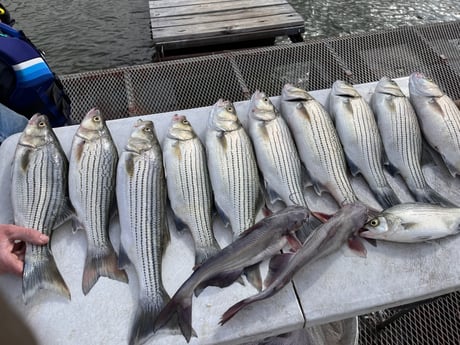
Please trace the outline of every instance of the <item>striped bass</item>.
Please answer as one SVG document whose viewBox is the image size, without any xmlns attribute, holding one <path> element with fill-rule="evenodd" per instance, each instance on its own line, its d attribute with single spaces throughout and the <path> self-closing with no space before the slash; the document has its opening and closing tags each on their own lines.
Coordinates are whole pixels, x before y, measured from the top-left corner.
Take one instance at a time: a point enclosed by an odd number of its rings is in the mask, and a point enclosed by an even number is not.
<svg viewBox="0 0 460 345">
<path fill-rule="evenodd" d="M 231 102 L 220 99 L 212 108 L 209 116 L 205 142 L 208 168 L 216 206 L 225 226 L 230 224 L 234 235 L 234 239 L 247 229 L 254 225 L 257 214 L 263 204 L 263 198 L 254 151 L 250 140 L 237 116 L 235 108 Z M 246 269 L 245 273 L 250 283 L 259 290 L 262 288 L 262 283 L 259 266 Z"/>
<path fill-rule="evenodd" d="M 220 282 L 220 287 L 226 287 L 233 283 L 240 275 L 245 267 L 254 265 L 278 253 L 289 242 L 298 244 L 294 235 L 297 230 L 302 226 L 309 216 L 310 212 L 306 208 L 299 206 L 288 206 L 288 207 L 261 220 L 244 232 L 234 241 L 213 257 L 209 259 L 196 269 L 188 279 L 182 284 L 158 317 L 154 326 L 155 332 L 163 327 L 172 317 L 176 315 L 183 335 L 188 343 L 194 332 L 192 328 L 192 302 L 193 292 L 197 295 L 211 283 Z"/>
<path fill-rule="evenodd" d="M 397 171 L 403 178 L 406 184 L 416 200 L 422 202 L 448 204 L 444 199 L 427 184 L 421 167 L 422 147 L 422 138 L 419 125 L 416 114 L 409 100 L 401 90 L 397 83 L 387 77 L 383 77 L 378 83 L 372 96 L 371 101 L 371 105 L 377 120 L 378 127 L 382 137 L 385 152 L 393 171 Z"/>
<path fill-rule="evenodd" d="M 267 96 L 263 92 L 257 91 L 252 95 L 248 115 L 249 134 L 253 143 L 259 168 L 262 173 L 265 183 L 265 187 L 270 196 L 270 200 L 273 204 L 277 200 L 281 200 L 287 205 L 297 205 L 308 207 L 303 192 L 302 169 L 301 162 L 295 144 L 285 120 L 281 117 L 279 112 Z M 310 233 L 311 229 L 322 224 L 313 217 L 303 228 L 305 238 Z"/>
<path fill-rule="evenodd" d="M 14 221 L 16 225 L 36 229 L 47 236 L 51 236 L 53 230 L 70 218 L 73 210 L 69 202 L 67 184 L 68 164 L 66 156 L 45 115 L 35 114 L 29 121 L 19 139 L 14 156 L 12 175 L 12 202 L 14 213 Z M 47 289 L 70 299 L 70 292 L 56 265 L 51 249 L 50 242 L 43 246 L 27 243 L 24 264 L 22 286 L 24 303 L 28 303 L 39 289 Z"/>
<path fill-rule="evenodd" d="M 294 138 L 300 157 L 319 196 L 324 191 L 328 191 L 334 198 L 339 205 L 356 202 L 357 198 L 349 180 L 343 150 L 330 116 L 321 104 L 307 92 L 290 84 L 286 84 L 283 88 L 281 99 L 281 114 L 286 121 Z"/>
<path fill-rule="evenodd" d="M 221 99 L 213 106 L 209 116 L 205 142 L 208 167 L 216 205 L 225 225 L 230 224 L 235 238 L 255 223 L 255 219 L 263 200 L 260 185 L 256 160 L 252 144 L 249 138 L 237 116 L 236 111 L 232 103 Z"/>
<path fill-rule="evenodd" d="M 301 248 L 294 253 L 284 253 L 273 256 L 270 262 L 270 269 L 266 279 L 267 284 L 267 288 L 261 292 L 255 295 L 242 300 L 231 307 L 222 315 L 220 323 L 222 326 L 242 309 L 251 304 L 257 301 L 263 300 L 272 296 L 279 292 L 283 287 L 291 281 L 294 276 L 301 268 L 318 260 L 340 249 L 351 237 L 353 242 L 357 242 L 356 246 L 364 255 L 365 249 L 357 237 L 353 237 L 354 233 L 358 232 L 368 219 L 368 208 L 363 204 L 359 202 L 345 205 L 340 209 L 324 224 L 313 231 Z"/>
<path fill-rule="evenodd" d="M 421 73 L 415 71 L 409 78 L 409 86 L 410 100 L 414 108 L 418 118 L 421 129 L 427 141 L 435 150 L 439 152 L 452 176 L 460 175 L 460 111 L 451 98 L 441 91 L 435 83 Z"/>
<path fill-rule="evenodd" d="M 205 149 L 203 145 L 185 116 L 174 115 L 163 143 L 163 156 L 168 188 L 168 195 L 178 231 L 188 227 L 192 235 L 195 245 L 195 265 L 199 265 L 207 259 L 221 250 L 215 238 L 212 227 L 212 191 L 207 167 Z"/>
<path fill-rule="evenodd" d="M 77 218 L 76 226 L 85 230 L 87 238 L 87 251 L 82 282 L 82 290 L 85 295 L 89 292 L 100 276 L 104 276 L 127 283 L 127 276 L 125 272 L 117 268 L 117 257 L 109 238 L 109 224 L 110 212 L 114 209 L 115 183 L 115 177 L 118 158 L 118 153 L 101 112 L 97 108 L 93 108 L 85 116 L 75 134 L 72 143 L 69 170 L 69 192 L 71 201 L 75 209 Z"/>
<path fill-rule="evenodd" d="M 460 208 L 450 208 L 437 205 L 421 203 L 404 203 L 385 210 L 367 223 L 364 227 L 365 231 L 361 232 L 359 235 L 365 238 L 407 243 L 411 243 L 422 242 L 460 233 Z"/>
<path fill-rule="evenodd" d="M 163 167 L 162 154 L 155 132 L 153 122 L 138 120 L 135 124 L 126 146 L 120 157 L 118 164 L 116 188 L 121 232 L 120 236 L 119 267 L 125 267 L 129 261 L 133 264 L 139 281 L 139 296 L 138 305 L 130 333 L 129 344 L 135 344 L 142 343 L 153 331 L 153 324 L 159 312 L 170 299 L 164 288 L 161 277 L 162 256 L 169 240 L 169 233 L 166 212 L 166 184 Z"/>
<path fill-rule="evenodd" d="M 344 150 L 351 173 L 355 176 L 359 173 L 362 174 L 380 204 L 383 208 L 387 208 L 399 203 L 400 201 L 388 183 L 383 170 L 383 161 L 382 157 L 383 145 L 375 119 L 372 110 L 368 104 L 352 85 L 344 81 L 338 80 L 333 83 L 329 96 L 329 113 L 335 124 L 336 129 Z"/>
</svg>

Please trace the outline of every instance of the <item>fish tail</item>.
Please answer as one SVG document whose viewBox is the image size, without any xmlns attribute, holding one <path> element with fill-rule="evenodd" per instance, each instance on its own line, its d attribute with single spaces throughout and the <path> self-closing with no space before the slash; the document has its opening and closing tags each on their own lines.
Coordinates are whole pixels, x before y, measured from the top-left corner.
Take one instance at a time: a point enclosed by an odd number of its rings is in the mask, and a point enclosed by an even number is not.
<svg viewBox="0 0 460 345">
<path fill-rule="evenodd" d="M 245 299 L 238 302 L 225 311 L 220 320 L 219 323 L 221 326 L 223 325 L 236 315 L 238 312 L 249 304 L 246 299 Z"/>
<path fill-rule="evenodd" d="M 415 196 L 417 201 L 422 202 L 438 204 L 445 207 L 458 207 L 460 206 L 442 196 L 430 187 L 428 185 L 427 187 L 421 190 L 417 190 L 416 195 Z"/>
<path fill-rule="evenodd" d="M 154 332 L 154 324 L 161 310 L 169 300 L 168 294 L 163 290 L 153 299 L 143 298 L 139 299 L 137 308 L 132 325 L 129 340 L 129 345 L 135 345 L 144 343 Z"/>
<path fill-rule="evenodd" d="M 128 282 L 128 278 L 126 272 L 118 268 L 118 258 L 112 246 L 101 249 L 102 248 L 89 249 L 86 257 L 82 282 L 82 289 L 84 294 L 87 295 L 101 275 L 115 280 L 123 282 Z"/>
<path fill-rule="evenodd" d="M 28 254 L 26 252 L 26 258 L 24 266 L 23 275 L 22 286 L 24 303 L 27 304 L 38 290 L 45 289 L 56 292 L 70 300 L 71 298 L 70 292 L 63 278 L 58 269 L 53 256 L 49 248 L 44 246 L 45 254 L 39 261 L 34 261 L 33 263 L 27 258 Z"/>
<path fill-rule="evenodd" d="M 195 265 L 196 267 L 200 265 L 208 259 L 213 256 L 217 254 L 221 250 L 217 243 L 213 245 L 205 247 L 196 247 L 195 252 Z"/>
<path fill-rule="evenodd" d="M 386 209 L 401 203 L 401 202 L 394 191 L 390 186 L 382 186 L 384 187 L 379 187 L 374 190 L 374 194 L 378 202 L 382 207 L 384 209 Z"/>
</svg>

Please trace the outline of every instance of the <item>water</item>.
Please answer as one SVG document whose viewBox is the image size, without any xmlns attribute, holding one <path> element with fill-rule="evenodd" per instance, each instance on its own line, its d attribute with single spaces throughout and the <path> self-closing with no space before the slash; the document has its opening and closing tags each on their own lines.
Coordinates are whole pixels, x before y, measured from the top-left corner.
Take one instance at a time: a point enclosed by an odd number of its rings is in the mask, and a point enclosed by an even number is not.
<svg viewBox="0 0 460 345">
<path fill-rule="evenodd" d="M 22 29 L 37 46 L 45 52 L 48 63 L 57 74 L 67 74 L 116 67 L 148 63 L 152 61 L 153 53 L 153 45 L 151 39 L 148 0 L 111 1 L 91 0 L 45 0 L 41 1 L 2 1 L 16 20 L 15 28 Z M 305 18 L 305 38 L 318 38 L 344 35 L 399 27 L 405 25 L 412 25 L 456 20 L 460 20 L 460 2 L 456 0 L 445 0 L 441 2 L 434 0 L 421 1 L 359 0 L 352 1 L 330 0 L 315 1 L 311 0 L 290 0 L 291 5 Z M 287 44 L 290 40 L 281 37 L 276 44 Z"/>
</svg>

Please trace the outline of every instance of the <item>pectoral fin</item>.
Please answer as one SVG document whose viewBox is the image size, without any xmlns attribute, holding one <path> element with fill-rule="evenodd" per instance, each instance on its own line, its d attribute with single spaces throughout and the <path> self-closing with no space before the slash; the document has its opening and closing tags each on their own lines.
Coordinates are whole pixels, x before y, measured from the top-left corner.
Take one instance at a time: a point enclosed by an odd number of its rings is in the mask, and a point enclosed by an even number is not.
<svg viewBox="0 0 460 345">
<path fill-rule="evenodd" d="M 283 254 L 278 254 L 274 256 L 270 259 L 268 272 L 264 282 L 265 287 L 267 287 L 272 284 L 279 275 L 281 271 L 283 271 L 294 254 L 292 253 L 281 253 Z"/>
</svg>

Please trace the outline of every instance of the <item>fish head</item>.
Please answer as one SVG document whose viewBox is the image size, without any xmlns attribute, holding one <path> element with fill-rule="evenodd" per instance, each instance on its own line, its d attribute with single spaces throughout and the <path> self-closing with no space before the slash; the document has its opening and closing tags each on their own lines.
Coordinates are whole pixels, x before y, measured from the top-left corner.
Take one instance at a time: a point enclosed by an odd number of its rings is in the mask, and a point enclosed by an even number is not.
<svg viewBox="0 0 460 345">
<path fill-rule="evenodd" d="M 252 96 L 250 105 L 249 116 L 250 118 L 261 121 L 270 121 L 275 119 L 279 115 L 275 107 L 268 96 L 264 93 L 257 90 Z"/>
<path fill-rule="evenodd" d="M 410 75 L 409 80 L 409 88 L 410 96 L 429 97 L 440 97 L 444 95 L 444 94 L 439 88 L 437 84 L 431 79 L 427 77 L 421 72 L 415 72 Z"/>
<path fill-rule="evenodd" d="M 146 121 L 139 119 L 134 125 L 125 150 L 139 153 L 148 150 L 158 143 L 158 141 L 155 134 L 155 130 L 153 122 L 148 120 Z"/>
<path fill-rule="evenodd" d="M 282 101 L 286 101 L 299 102 L 312 100 L 314 98 L 305 90 L 297 87 L 289 83 L 284 85 L 281 96 Z"/>
<path fill-rule="evenodd" d="M 36 148 L 47 144 L 52 141 L 57 140 L 52 129 L 47 116 L 37 113 L 31 117 L 22 133 L 19 140 L 19 144 L 30 147 Z"/>
<path fill-rule="evenodd" d="M 237 130 L 242 127 L 241 123 L 238 118 L 235 108 L 231 101 L 221 99 L 216 102 L 212 108 L 209 118 L 208 123 L 208 127 L 220 132 L 228 132 Z"/>
<path fill-rule="evenodd" d="M 400 219 L 384 212 L 382 213 L 374 217 L 367 222 L 363 227 L 363 231 L 360 232 L 360 236 L 365 238 L 372 239 L 388 239 L 393 236 L 394 233 L 405 229 Z"/>
<path fill-rule="evenodd" d="M 183 141 L 192 139 L 196 137 L 196 134 L 193 129 L 190 123 L 185 116 L 176 114 L 172 117 L 170 125 L 168 129 L 167 136 L 172 139 L 179 140 Z"/>
<path fill-rule="evenodd" d="M 346 97 L 351 98 L 360 98 L 361 96 L 352 84 L 342 80 L 338 80 L 333 83 L 331 90 L 331 95 Z"/>
<path fill-rule="evenodd" d="M 393 96 L 398 97 L 405 97 L 405 96 L 398 84 L 395 81 L 388 77 L 384 76 L 379 81 L 376 86 L 374 93 L 379 93 Z"/>
<path fill-rule="evenodd" d="M 82 121 L 77 131 L 77 135 L 87 140 L 93 140 L 98 138 L 104 135 L 107 131 L 105 120 L 101 112 L 98 108 L 92 108 L 85 116 Z"/>
</svg>

